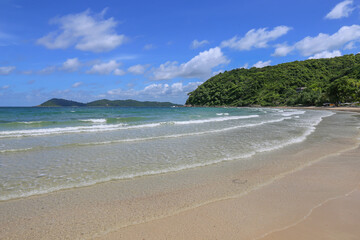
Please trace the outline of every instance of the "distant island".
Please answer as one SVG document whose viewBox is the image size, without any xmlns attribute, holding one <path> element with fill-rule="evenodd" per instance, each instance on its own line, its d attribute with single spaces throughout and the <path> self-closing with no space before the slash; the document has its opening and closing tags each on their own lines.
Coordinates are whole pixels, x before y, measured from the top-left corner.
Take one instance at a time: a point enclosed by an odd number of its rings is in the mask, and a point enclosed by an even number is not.
<svg viewBox="0 0 360 240">
<path fill-rule="evenodd" d="M 83 103 L 64 99 L 54 98 L 53 98 L 37 106 L 40 107 L 164 107 L 181 106 L 183 105 L 176 104 L 169 102 L 165 102 L 145 101 L 144 102 L 128 99 L 130 100 L 109 100 L 105 99 L 93 101 L 88 103 Z"/>
<path fill-rule="evenodd" d="M 262 68 L 238 69 L 221 73 L 209 79 L 192 92 L 191 91 L 185 105 L 200 106 L 298 106 L 316 106 L 345 103 L 352 104 L 359 104 L 360 98 L 360 54 L 354 54 L 328 59 L 316 59 L 291 62 Z"/>
</svg>

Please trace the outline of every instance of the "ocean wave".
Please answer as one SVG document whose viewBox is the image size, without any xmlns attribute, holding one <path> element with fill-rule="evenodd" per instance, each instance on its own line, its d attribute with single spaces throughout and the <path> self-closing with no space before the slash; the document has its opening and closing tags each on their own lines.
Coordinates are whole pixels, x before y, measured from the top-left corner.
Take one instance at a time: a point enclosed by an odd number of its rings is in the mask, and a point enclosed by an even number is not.
<svg viewBox="0 0 360 240">
<path fill-rule="evenodd" d="M 107 121 L 107 119 L 82 119 L 79 121 L 85 122 L 89 122 L 98 124 L 102 123 L 106 123 Z"/>
<path fill-rule="evenodd" d="M 250 115 L 246 116 L 237 116 L 221 117 L 213 118 L 198 120 L 179 121 L 175 121 L 174 124 L 182 125 L 191 124 L 197 124 L 213 122 L 217 122 L 233 120 L 245 119 L 256 118 L 260 116 L 258 115 Z"/>
<path fill-rule="evenodd" d="M 85 133 L 102 132 L 119 130 L 126 129 L 133 129 L 146 128 L 157 127 L 163 125 L 173 124 L 178 125 L 197 124 L 226 121 L 232 120 L 247 119 L 252 118 L 259 117 L 259 115 L 251 115 L 247 116 L 236 116 L 224 117 L 212 118 L 200 120 L 179 121 L 167 122 L 161 122 L 144 124 L 136 125 L 129 125 L 125 123 L 115 124 L 98 124 L 90 126 L 62 127 L 53 128 L 31 129 L 22 130 L 0 131 L 0 138 L 19 137 L 41 136 L 48 135 L 58 134 L 79 133 Z M 94 118 L 90 120 L 95 120 Z"/>
<path fill-rule="evenodd" d="M 116 176 L 110 176 L 98 179 L 94 179 L 89 181 L 77 183 L 66 184 L 55 187 L 51 187 L 44 189 L 32 190 L 26 192 L 22 191 L 18 193 L 14 193 L 0 196 L 0 201 L 5 201 L 13 199 L 22 198 L 37 195 L 45 194 L 61 190 L 91 186 L 96 184 L 101 183 L 107 182 L 115 180 L 123 180 L 130 179 L 147 176 L 176 172 L 184 170 L 189 169 L 211 165 L 227 161 L 231 161 L 239 159 L 249 158 L 255 154 L 255 152 L 251 152 L 234 157 L 229 157 L 201 163 L 186 164 L 177 166 L 169 167 L 162 169 L 158 169 L 129 174 L 123 174 Z"/>
<path fill-rule="evenodd" d="M 73 183 L 65 183 L 59 186 L 53 187 L 42 187 L 39 189 L 26 190 L 22 189 L 17 192 L 0 196 L 0 200 L 3 201 L 36 195 L 44 194 L 61 190 L 81 187 L 90 186 L 98 183 L 107 182 L 114 180 L 119 180 L 132 179 L 138 177 L 142 177 L 151 175 L 155 175 L 179 171 L 216 164 L 223 162 L 230 161 L 239 160 L 251 157 L 258 153 L 275 150 L 286 146 L 304 141 L 311 133 L 315 131 L 317 125 L 321 122 L 323 118 L 333 115 L 335 113 L 329 113 L 314 119 L 309 122 L 308 128 L 299 136 L 281 142 L 273 141 L 266 143 L 261 146 L 257 147 L 253 150 L 249 150 L 249 152 L 227 157 L 216 159 L 209 161 L 184 164 L 145 171 L 141 171 L 132 173 L 126 173 L 93 179 L 81 182 Z M 290 116 L 275 120 L 265 121 L 259 124 L 264 124 L 283 121 L 292 118 Z M 236 126 L 229 128 L 207 131 L 208 132 L 224 131 L 232 129 L 251 125 L 251 123 L 243 126 Z M 253 126 L 257 126 L 254 123 Z M 197 134 L 202 134 L 202 132 Z"/>
<path fill-rule="evenodd" d="M 15 152 L 20 152 L 32 150 L 35 148 L 23 148 L 21 149 L 8 149 L 0 150 L 0 153 L 4 153 Z"/>
<path fill-rule="evenodd" d="M 174 138 L 193 136 L 200 135 L 210 134 L 223 132 L 225 131 L 229 131 L 241 128 L 261 126 L 261 125 L 279 122 L 286 120 L 291 119 L 291 117 L 286 117 L 278 119 L 249 124 L 240 125 L 226 128 L 210 130 L 206 131 L 186 133 L 179 134 L 165 135 L 152 137 L 138 138 L 124 139 L 105 141 L 98 142 L 82 143 L 76 143 L 57 146 L 51 147 L 46 147 L 49 148 L 71 147 L 82 146 L 90 146 L 101 145 L 121 143 L 137 142 L 144 141 L 148 141 L 161 139 Z M 34 150 L 40 148 L 24 148 L 22 149 L 10 149 L 0 150 L 0 153 L 21 152 L 24 151 L 29 151 Z M 45 146 L 41 148 L 46 148 Z"/>
<path fill-rule="evenodd" d="M 280 115 L 285 116 L 290 116 L 297 115 L 301 115 L 305 113 L 305 111 L 300 111 L 302 110 L 298 111 L 296 110 L 294 111 L 282 111 L 282 114 Z"/>
<path fill-rule="evenodd" d="M 132 142 L 145 141 L 170 138 L 175 138 L 192 136 L 208 134 L 217 133 L 233 130 L 241 128 L 260 126 L 266 124 L 280 122 L 286 120 L 291 119 L 290 117 L 286 117 L 286 118 L 277 119 L 275 120 L 265 121 L 257 123 L 241 125 L 225 128 L 206 131 L 198 132 L 185 133 L 181 134 L 176 134 L 159 136 L 143 138 L 122 139 L 118 140 L 105 141 L 99 142 L 83 143 L 79 143 L 73 144 L 78 146 L 99 145 L 112 144 L 121 143 Z"/>
</svg>

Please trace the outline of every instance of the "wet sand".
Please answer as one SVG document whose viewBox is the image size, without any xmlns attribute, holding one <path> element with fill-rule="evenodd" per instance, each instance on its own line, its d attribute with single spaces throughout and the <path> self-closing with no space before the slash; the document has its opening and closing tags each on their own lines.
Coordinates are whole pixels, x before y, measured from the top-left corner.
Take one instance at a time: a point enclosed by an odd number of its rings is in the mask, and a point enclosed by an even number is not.
<svg viewBox="0 0 360 240">
<path fill-rule="evenodd" d="M 349 114 L 342 115 L 341 113 L 324 119 L 315 132 L 303 143 L 291 145 L 279 150 L 259 154 L 254 158 L 229 162 L 173 173 L 144 177 L 123 181 L 114 181 L 93 186 L 62 191 L 20 199 L 0 202 L 0 239 L 355 239 L 359 236 L 360 208 L 360 161 L 359 134 L 356 129 L 360 118 Z"/>
<path fill-rule="evenodd" d="M 338 155 L 325 158 L 321 161 L 276 181 L 275 182 L 241 197 L 220 201 L 169 217 L 150 222 L 121 229 L 103 236 L 97 239 L 265 239 L 358 239 L 360 232 L 358 224 L 360 220 L 360 158 L 360 149 L 356 148 Z"/>
</svg>

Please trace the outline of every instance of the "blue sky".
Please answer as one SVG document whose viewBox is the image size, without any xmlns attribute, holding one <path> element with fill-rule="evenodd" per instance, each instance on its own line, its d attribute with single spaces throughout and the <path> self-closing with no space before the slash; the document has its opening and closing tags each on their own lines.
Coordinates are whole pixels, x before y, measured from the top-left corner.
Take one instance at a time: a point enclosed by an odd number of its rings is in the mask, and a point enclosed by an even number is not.
<svg viewBox="0 0 360 240">
<path fill-rule="evenodd" d="M 262 67 L 297 60 L 340 56 L 345 54 L 358 53 L 360 44 L 360 1 L 352 0 L 307 0 L 297 1 L 293 0 L 211 1 L 118 1 L 112 0 L 96 1 L 0 0 L 0 106 L 33 106 L 54 97 L 84 102 L 105 98 L 110 99 L 129 99 L 159 101 L 169 101 L 181 104 L 185 102 L 188 93 L 210 77 L 222 71 L 238 68 Z"/>
</svg>

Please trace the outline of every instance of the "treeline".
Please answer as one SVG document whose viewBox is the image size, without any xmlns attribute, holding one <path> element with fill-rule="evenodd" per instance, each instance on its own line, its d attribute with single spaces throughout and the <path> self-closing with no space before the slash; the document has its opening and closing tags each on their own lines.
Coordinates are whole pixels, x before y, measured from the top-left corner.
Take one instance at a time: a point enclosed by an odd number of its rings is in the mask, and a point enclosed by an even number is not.
<svg viewBox="0 0 360 240">
<path fill-rule="evenodd" d="M 262 68 L 238 69 L 221 73 L 209 79 L 188 95 L 187 105 L 207 106 L 249 106 L 253 105 L 272 106 L 319 105 L 326 103 L 355 102 L 360 101 L 360 54 L 354 54 L 328 59 L 317 59 L 291 62 Z"/>
</svg>

